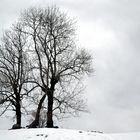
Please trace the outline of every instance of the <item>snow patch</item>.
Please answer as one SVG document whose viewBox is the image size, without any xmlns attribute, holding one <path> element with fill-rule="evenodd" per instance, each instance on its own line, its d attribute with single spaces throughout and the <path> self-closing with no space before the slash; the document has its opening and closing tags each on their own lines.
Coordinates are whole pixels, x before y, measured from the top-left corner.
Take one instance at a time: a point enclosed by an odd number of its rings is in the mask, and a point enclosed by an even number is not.
<svg viewBox="0 0 140 140">
<path fill-rule="evenodd" d="M 39 128 L 37 129 L 28 129 L 10 130 L 0 130 L 0 140 L 140 140 L 140 133 L 136 133 L 120 134 L 107 134 L 92 132 L 85 131 L 79 130 L 60 129 L 48 128 Z"/>
</svg>

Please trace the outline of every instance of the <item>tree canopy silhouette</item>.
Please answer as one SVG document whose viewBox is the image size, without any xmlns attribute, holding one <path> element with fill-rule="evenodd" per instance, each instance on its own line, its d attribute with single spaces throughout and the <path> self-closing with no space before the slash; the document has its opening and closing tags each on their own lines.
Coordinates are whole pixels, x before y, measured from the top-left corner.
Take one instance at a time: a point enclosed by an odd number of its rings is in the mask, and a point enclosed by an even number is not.
<svg viewBox="0 0 140 140">
<path fill-rule="evenodd" d="M 60 114 L 64 114 L 68 113 L 75 114 L 80 111 L 86 111 L 86 108 L 84 100 L 81 95 L 83 89 L 80 84 L 84 76 L 90 74 L 93 70 L 91 66 L 92 58 L 90 54 L 84 49 L 77 47 L 75 40 L 76 36 L 74 23 L 73 19 L 68 18 L 66 14 L 60 11 L 59 8 L 52 6 L 53 7 L 41 8 L 30 8 L 26 10 L 22 13 L 19 21 L 20 25 L 25 28 L 17 28 L 17 31 L 23 34 L 27 37 L 26 41 L 28 48 L 26 52 L 28 55 L 28 61 L 32 62 L 30 65 L 30 69 L 33 73 L 31 78 L 26 80 L 26 83 L 31 83 L 35 85 L 40 89 L 38 104 L 36 111 L 35 120 L 27 127 L 36 127 L 39 125 L 40 113 L 42 108 L 45 108 L 47 113 L 46 118 L 47 116 L 46 125 L 48 127 L 54 127 L 53 120 L 53 115 Z M 14 38 L 13 42 L 16 42 L 16 38 Z M 32 98 L 34 95 L 32 93 Z"/>
</svg>

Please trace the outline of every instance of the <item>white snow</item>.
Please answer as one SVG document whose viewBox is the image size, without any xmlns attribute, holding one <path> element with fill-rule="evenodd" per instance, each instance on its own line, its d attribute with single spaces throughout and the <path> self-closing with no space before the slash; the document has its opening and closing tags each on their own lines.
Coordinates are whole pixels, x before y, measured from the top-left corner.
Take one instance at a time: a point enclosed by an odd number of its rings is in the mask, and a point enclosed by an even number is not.
<svg viewBox="0 0 140 140">
<path fill-rule="evenodd" d="M 105 134 L 101 133 L 89 132 L 78 130 L 61 129 L 45 128 L 39 128 L 37 129 L 28 129 L 10 130 L 0 130 L 0 140 L 140 140 L 140 133 L 136 133 L 120 134 Z"/>
</svg>

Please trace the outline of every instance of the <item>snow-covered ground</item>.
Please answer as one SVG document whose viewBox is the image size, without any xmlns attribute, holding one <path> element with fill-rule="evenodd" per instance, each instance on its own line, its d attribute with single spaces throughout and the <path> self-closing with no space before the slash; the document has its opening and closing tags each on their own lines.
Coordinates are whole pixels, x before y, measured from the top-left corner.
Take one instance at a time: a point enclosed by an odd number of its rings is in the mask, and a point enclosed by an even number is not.
<svg viewBox="0 0 140 140">
<path fill-rule="evenodd" d="M 136 133 L 120 134 L 105 134 L 92 132 L 88 132 L 79 130 L 59 129 L 54 129 L 42 128 L 38 129 L 40 128 L 36 129 L 29 129 L 11 130 L 0 130 L 0 140 L 140 140 L 140 133 Z"/>
</svg>

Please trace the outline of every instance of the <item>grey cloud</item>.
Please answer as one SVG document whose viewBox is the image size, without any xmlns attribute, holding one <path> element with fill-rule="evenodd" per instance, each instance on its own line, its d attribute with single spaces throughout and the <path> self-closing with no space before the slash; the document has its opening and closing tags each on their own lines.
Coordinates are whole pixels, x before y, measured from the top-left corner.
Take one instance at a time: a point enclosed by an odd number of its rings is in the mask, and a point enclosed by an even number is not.
<svg viewBox="0 0 140 140">
<path fill-rule="evenodd" d="M 121 1 L 109 1 L 106 3 L 90 3 L 90 5 L 85 3 L 81 9 L 80 15 L 84 18 L 81 20 L 87 20 L 84 22 L 89 22 L 98 24 L 102 28 L 103 28 L 107 31 L 112 31 L 115 35 L 116 39 L 112 43 L 102 44 L 102 48 L 92 47 L 96 54 L 95 76 L 89 83 L 90 86 L 88 87 L 89 93 L 90 110 L 97 116 L 91 115 L 93 118 L 93 128 L 104 129 L 104 131 L 112 131 L 117 132 L 124 131 L 122 132 L 140 130 L 140 126 L 138 123 L 140 115 L 139 110 L 140 92 L 139 94 L 140 88 L 139 84 L 140 82 L 140 62 L 139 35 L 140 24 L 139 7 L 140 1 L 128 1 L 125 0 Z M 79 10 L 77 7 L 77 12 Z"/>
</svg>

